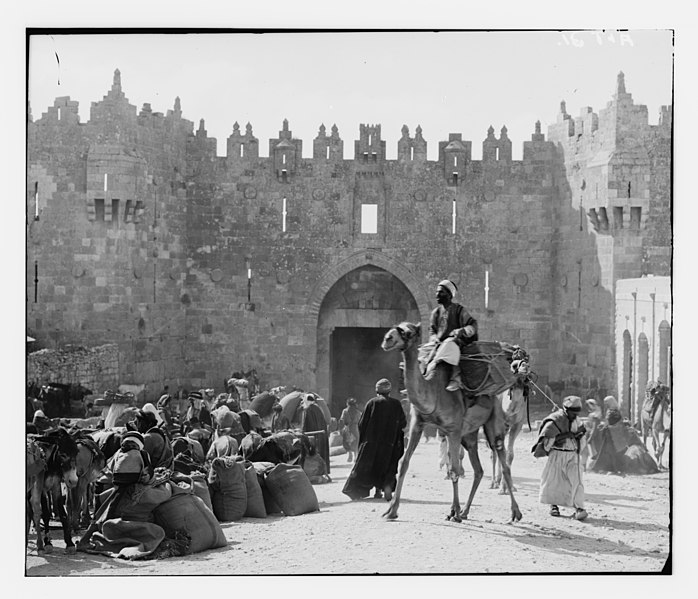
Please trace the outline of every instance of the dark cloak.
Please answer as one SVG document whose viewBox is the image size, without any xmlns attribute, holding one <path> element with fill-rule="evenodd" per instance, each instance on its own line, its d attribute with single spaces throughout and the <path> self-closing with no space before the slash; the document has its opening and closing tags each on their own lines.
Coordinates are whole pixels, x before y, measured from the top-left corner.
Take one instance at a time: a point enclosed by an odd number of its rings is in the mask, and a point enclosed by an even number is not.
<svg viewBox="0 0 698 599">
<path fill-rule="evenodd" d="M 374 486 L 381 491 L 387 486 L 395 490 L 398 463 L 404 452 L 404 440 L 403 429 L 406 425 L 406 419 L 400 400 L 391 397 L 377 396 L 368 401 L 359 423 L 359 447 L 357 459 L 348 477 L 342 492 L 353 499 L 367 497 Z"/>
<path fill-rule="evenodd" d="M 330 471 L 330 458 L 329 437 L 327 433 L 327 422 L 321 408 L 313 402 L 303 409 L 302 422 L 301 429 L 304 434 L 317 433 L 312 435 L 316 451 L 325 462 L 328 474 Z"/>
</svg>

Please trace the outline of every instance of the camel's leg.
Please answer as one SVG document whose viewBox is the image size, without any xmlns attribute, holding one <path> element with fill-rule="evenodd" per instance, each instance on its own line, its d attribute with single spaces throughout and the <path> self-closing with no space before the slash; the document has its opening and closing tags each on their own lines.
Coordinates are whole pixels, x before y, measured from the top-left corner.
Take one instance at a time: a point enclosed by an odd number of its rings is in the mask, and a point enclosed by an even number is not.
<svg viewBox="0 0 698 599">
<path fill-rule="evenodd" d="M 661 471 L 662 467 L 662 451 L 663 447 L 661 442 L 659 439 L 659 433 L 654 427 L 652 430 L 652 447 L 654 450 L 654 456 L 657 461 L 657 466 Z"/>
<path fill-rule="evenodd" d="M 468 453 L 469 458 L 473 471 L 473 480 L 467 502 L 465 507 L 460 514 L 462 519 L 467 519 L 469 514 L 470 508 L 478 487 L 483 476 L 484 471 L 480 462 L 478 451 L 478 430 L 463 436 L 461 442 Z"/>
<path fill-rule="evenodd" d="M 660 451 L 660 463 L 663 458 L 663 454 L 665 450 L 666 443 L 668 439 L 669 435 L 669 431 L 665 429 L 663 432 L 662 441 Z"/>
<path fill-rule="evenodd" d="M 419 442 L 423 429 L 423 423 L 413 418 L 410 425 L 408 445 L 400 462 L 398 470 L 398 476 L 395 490 L 387 511 L 382 514 L 382 517 L 389 519 L 397 519 L 402 486 L 408 469 L 410 460 Z"/>
<path fill-rule="evenodd" d="M 460 459 L 460 431 L 455 431 L 448 434 L 448 446 L 450 462 L 449 472 L 448 473 L 453 485 L 453 498 L 450 512 L 445 519 L 457 522 L 462 522 L 460 514 L 459 490 L 458 487 L 459 479 L 463 474 L 463 470 Z"/>
<path fill-rule="evenodd" d="M 502 465 L 503 476 L 511 499 L 511 522 L 522 520 L 522 515 L 514 496 L 510 470 L 507 460 L 503 440 L 503 432 L 497 422 L 498 418 L 494 409 L 492 415 L 484 425 L 484 429 L 486 437 L 491 446 L 497 451 L 498 457 Z"/>
<path fill-rule="evenodd" d="M 523 424 L 521 421 L 512 425 L 508 432 L 506 440 L 506 463 L 510 472 L 514 459 L 514 448 L 515 442 L 522 428 Z M 506 494 L 508 491 L 506 480 L 502 477 L 501 466 L 499 475 L 501 484 L 499 494 Z M 512 491 L 517 491 L 516 487 L 512 485 Z"/>
<path fill-rule="evenodd" d="M 500 470 L 498 467 L 498 461 L 496 452 L 493 449 L 491 452 L 492 474 L 491 482 L 489 488 L 491 489 L 495 489 L 499 486 Z"/>
</svg>

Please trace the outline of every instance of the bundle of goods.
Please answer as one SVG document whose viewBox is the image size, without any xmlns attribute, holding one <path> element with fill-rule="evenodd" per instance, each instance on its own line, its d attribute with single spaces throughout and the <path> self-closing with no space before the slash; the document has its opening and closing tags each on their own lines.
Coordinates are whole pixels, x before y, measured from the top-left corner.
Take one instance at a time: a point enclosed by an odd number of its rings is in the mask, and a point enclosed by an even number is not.
<svg viewBox="0 0 698 599">
<path fill-rule="evenodd" d="M 217 519 L 201 498 L 195 494 L 193 485 L 172 484 L 172 497 L 154 509 L 154 522 L 163 528 L 167 539 L 172 539 L 181 544 L 176 554 L 183 555 L 195 553 L 209 549 L 224 547 L 227 543 L 223 531 Z"/>
<path fill-rule="evenodd" d="M 316 494 L 308 477 L 300 466 L 285 464 L 278 464 L 267 471 L 264 477 L 265 486 L 274 502 L 278 505 L 285 516 L 294 516 L 319 511 L 319 506 Z"/>
<path fill-rule="evenodd" d="M 461 349 L 461 358 L 460 363 L 462 379 L 465 393 L 472 396 L 487 395 L 494 396 L 513 386 L 516 382 L 516 375 L 512 373 L 507 352 L 499 342 L 484 342 L 478 341 L 466 346 Z"/>
<path fill-rule="evenodd" d="M 209 488 L 211 492 L 211 500 L 213 508 L 213 512 L 218 520 L 225 522 L 239 520 L 244 516 L 247 509 L 247 489 L 245 479 L 245 469 L 244 464 L 233 457 L 219 457 L 212 460 L 208 478 Z"/>
</svg>

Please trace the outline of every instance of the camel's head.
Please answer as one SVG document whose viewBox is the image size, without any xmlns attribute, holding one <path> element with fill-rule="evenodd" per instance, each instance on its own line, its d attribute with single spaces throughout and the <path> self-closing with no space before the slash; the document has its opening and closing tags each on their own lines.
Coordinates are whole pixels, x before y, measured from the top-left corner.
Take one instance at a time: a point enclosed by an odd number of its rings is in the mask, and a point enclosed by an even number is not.
<svg viewBox="0 0 698 599">
<path fill-rule="evenodd" d="M 386 333 L 382 342 L 381 346 L 384 351 L 400 350 L 404 350 L 408 348 L 420 339 L 420 325 L 407 322 L 403 322 L 393 327 Z"/>
</svg>

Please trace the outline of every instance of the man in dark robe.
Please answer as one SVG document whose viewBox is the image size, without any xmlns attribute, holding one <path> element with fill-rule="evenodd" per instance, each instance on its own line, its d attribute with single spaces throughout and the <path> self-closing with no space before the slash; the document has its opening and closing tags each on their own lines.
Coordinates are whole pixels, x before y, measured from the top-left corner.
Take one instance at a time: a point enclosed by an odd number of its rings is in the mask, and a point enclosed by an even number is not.
<svg viewBox="0 0 698 599">
<path fill-rule="evenodd" d="M 322 411 L 316 402 L 317 396 L 310 392 L 305 395 L 303 402 L 303 410 L 301 424 L 301 431 L 306 434 L 313 433 L 315 449 L 327 466 L 327 473 L 330 473 L 330 454 L 328 430 L 327 431 L 328 424 Z"/>
<path fill-rule="evenodd" d="M 359 423 L 359 442 L 358 457 L 342 491 L 353 500 L 367 497 L 373 487 L 377 488 L 374 497 L 379 498 L 384 495 L 386 500 L 390 501 L 395 488 L 398 463 L 404 452 L 404 441 L 403 430 L 406 425 L 406 418 L 400 401 L 389 396 L 392 384 L 386 379 L 382 379 L 376 383 L 377 396 L 368 401 Z"/>
</svg>

